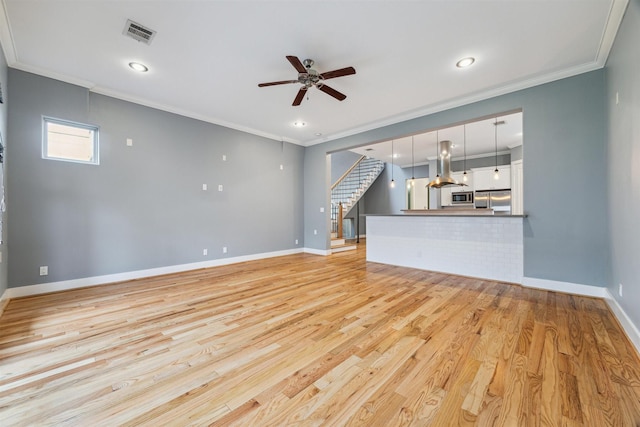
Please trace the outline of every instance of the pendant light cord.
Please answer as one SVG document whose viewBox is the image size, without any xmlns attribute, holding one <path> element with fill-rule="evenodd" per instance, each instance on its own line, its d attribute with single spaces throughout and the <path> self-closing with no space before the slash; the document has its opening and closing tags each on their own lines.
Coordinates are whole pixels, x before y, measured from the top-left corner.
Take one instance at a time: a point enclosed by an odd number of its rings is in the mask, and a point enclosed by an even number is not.
<svg viewBox="0 0 640 427">
<path fill-rule="evenodd" d="M 498 121 L 496 116 L 494 125 L 495 129 L 495 162 L 496 172 L 498 169 L 497 150 L 497 135 Z"/>
<path fill-rule="evenodd" d="M 440 155 L 439 148 L 439 133 L 437 129 L 436 134 L 436 178 L 440 177 L 439 176 L 439 163 L 440 163 L 439 159 Z"/>
<path fill-rule="evenodd" d="M 412 180 L 416 179 L 415 178 L 414 169 L 414 136 L 412 136 Z"/>
<path fill-rule="evenodd" d="M 463 127 L 463 146 L 464 164 L 464 173 L 466 174 L 466 132 L 466 123 Z"/>
</svg>

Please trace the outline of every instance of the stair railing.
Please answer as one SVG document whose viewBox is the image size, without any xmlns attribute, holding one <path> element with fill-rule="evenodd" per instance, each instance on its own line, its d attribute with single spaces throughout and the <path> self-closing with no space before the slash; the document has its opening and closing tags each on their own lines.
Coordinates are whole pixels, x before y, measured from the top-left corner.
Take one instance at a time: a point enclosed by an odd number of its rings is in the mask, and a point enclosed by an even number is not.
<svg viewBox="0 0 640 427">
<path fill-rule="evenodd" d="M 342 239 L 344 232 L 344 226 L 343 222 L 344 218 L 357 203 L 384 168 L 384 162 L 365 156 L 361 156 L 331 187 L 331 232 Z"/>
</svg>

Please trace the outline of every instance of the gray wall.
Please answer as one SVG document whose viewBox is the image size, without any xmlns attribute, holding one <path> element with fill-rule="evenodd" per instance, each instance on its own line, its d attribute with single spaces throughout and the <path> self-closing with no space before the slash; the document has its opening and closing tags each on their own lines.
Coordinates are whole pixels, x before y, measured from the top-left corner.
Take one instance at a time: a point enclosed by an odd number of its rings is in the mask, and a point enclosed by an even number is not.
<svg viewBox="0 0 640 427">
<path fill-rule="evenodd" d="M 523 147 L 524 146 L 520 145 L 518 146 L 513 148 L 510 152 L 510 161 L 512 162 L 518 160 L 522 160 L 523 158 Z"/>
<path fill-rule="evenodd" d="M 8 68 L 3 49 L 0 45 L 0 82 L 3 95 L 4 103 L 0 104 L 0 135 L 2 135 L 2 142 L 5 148 L 4 157 L 5 161 L 2 167 L 2 174 L 0 174 L 0 188 L 5 185 L 5 202 L 9 204 L 9 200 L 6 187 L 8 181 L 7 178 L 7 155 L 9 150 L 7 149 L 8 141 L 8 109 L 9 99 L 8 76 Z M 8 213 L 0 213 L 3 226 L 2 229 L 2 243 L 0 246 L 0 255 L 1 259 L 0 268 L 0 297 L 8 287 L 8 250 Z"/>
<path fill-rule="evenodd" d="M 368 214 L 400 214 L 403 209 L 406 209 L 406 180 L 412 178 L 412 167 L 402 168 L 396 165 L 393 166 L 393 177 L 396 184 L 394 188 L 390 188 L 392 163 L 386 163 L 383 171 L 367 191 L 361 200 L 360 213 L 362 217 L 360 223 L 360 235 L 366 234 L 366 221 L 364 216 Z M 429 177 L 429 165 L 421 165 L 414 168 L 415 179 Z"/>
<path fill-rule="evenodd" d="M 88 92 L 83 88 L 12 69 L 8 72 L 12 100 L 9 116 L 9 138 L 11 149 L 8 190 L 11 195 L 8 211 L 12 221 L 9 237 L 12 242 L 12 255 L 9 261 L 9 287 L 96 276 L 290 249 L 303 246 L 303 147 L 279 142 Z M 41 115 L 94 124 L 100 127 L 100 165 L 96 166 L 41 159 Z M 49 277 L 39 277 L 38 266 L 49 265 Z M 133 138 L 133 147 L 126 147 L 126 138 Z M 222 246 L 228 247 L 228 254 L 222 254 Z M 219 184 L 224 186 L 224 192 L 216 191 Z M 203 256 L 203 248 L 208 248 L 208 256 Z M 208 185 L 208 191 L 201 190 L 204 183 Z"/>
<path fill-rule="evenodd" d="M 640 329 L 640 268 L 638 261 L 640 253 L 640 228 L 638 224 L 640 217 L 640 73 L 640 50 L 637 45 L 640 38 L 640 1 L 631 0 L 618 33 L 606 67 L 607 86 L 608 138 L 608 172 L 609 194 L 608 203 L 610 219 L 609 223 L 612 266 L 609 281 L 609 290 L 635 324 L 636 328 Z M 623 297 L 618 295 L 618 284 L 623 284 Z M 616 91 L 619 95 L 619 102 L 616 106 Z"/>
<path fill-rule="evenodd" d="M 605 286 L 608 281 L 609 245 L 607 235 L 608 211 L 603 199 L 606 192 L 606 180 L 592 171 L 603 171 L 605 167 L 605 95 L 604 70 L 599 70 L 558 81 L 369 131 L 307 148 L 305 154 L 305 246 L 325 250 L 328 246 L 327 230 L 328 222 L 326 215 L 319 213 L 318 206 L 328 205 L 328 190 L 325 163 L 326 153 L 345 149 L 477 118 L 523 108 L 524 149 L 524 208 L 529 216 L 525 221 L 524 252 L 524 275 L 529 277 L 599 286 Z M 313 235 L 313 229 L 318 229 L 318 235 Z"/>
<path fill-rule="evenodd" d="M 476 168 L 488 167 L 496 165 L 496 157 L 494 156 L 485 157 L 468 159 L 466 160 L 467 169 Z M 497 157 L 497 165 L 510 165 L 511 159 L 511 154 L 499 154 Z M 455 172 L 456 171 L 464 171 L 464 161 L 461 160 L 451 161 L 451 170 Z"/>
<path fill-rule="evenodd" d="M 331 156 L 331 181 L 332 185 L 339 179 L 341 178 L 344 173 L 360 159 L 361 155 L 359 154 L 348 151 L 340 151 L 342 152 L 332 153 Z"/>
</svg>

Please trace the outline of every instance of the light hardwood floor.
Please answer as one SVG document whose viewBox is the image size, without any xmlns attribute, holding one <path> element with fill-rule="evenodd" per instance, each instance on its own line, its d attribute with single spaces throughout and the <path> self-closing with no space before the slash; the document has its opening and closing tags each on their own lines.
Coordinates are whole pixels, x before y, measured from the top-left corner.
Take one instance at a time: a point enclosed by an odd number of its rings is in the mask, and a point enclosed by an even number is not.
<svg viewBox="0 0 640 427">
<path fill-rule="evenodd" d="M 254 426 L 448 426 L 452 425 L 503 426 L 640 426 L 640 359 L 602 300 L 523 288 L 519 286 L 365 262 L 363 248 L 326 257 L 302 254 L 122 283 L 11 300 L 0 320 L 0 425 L 157 426 L 177 425 Z"/>
</svg>

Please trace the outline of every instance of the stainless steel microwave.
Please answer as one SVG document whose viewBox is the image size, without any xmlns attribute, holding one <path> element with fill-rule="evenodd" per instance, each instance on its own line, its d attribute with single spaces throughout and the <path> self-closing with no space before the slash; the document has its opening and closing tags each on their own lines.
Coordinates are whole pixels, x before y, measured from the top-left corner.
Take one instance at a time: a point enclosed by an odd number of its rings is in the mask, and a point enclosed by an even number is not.
<svg viewBox="0 0 640 427">
<path fill-rule="evenodd" d="M 463 192 L 453 192 L 452 195 L 452 204 L 473 204 L 474 202 L 474 193 L 471 191 L 467 191 Z"/>
</svg>

